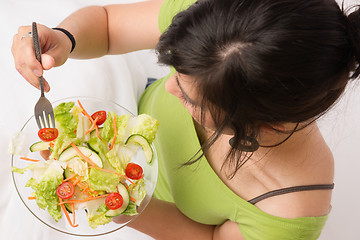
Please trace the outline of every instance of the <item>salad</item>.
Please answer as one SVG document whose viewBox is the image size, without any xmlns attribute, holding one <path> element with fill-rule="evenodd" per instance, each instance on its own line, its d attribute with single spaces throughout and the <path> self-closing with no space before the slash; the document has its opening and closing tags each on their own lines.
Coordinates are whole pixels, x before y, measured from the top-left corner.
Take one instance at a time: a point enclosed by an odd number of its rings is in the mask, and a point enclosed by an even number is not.
<svg viewBox="0 0 360 240">
<path fill-rule="evenodd" d="M 47 211 L 56 222 L 65 215 L 70 226 L 77 227 L 76 216 L 77 211 L 85 211 L 89 226 L 95 229 L 100 225 L 104 225 L 112 221 L 112 218 L 121 215 L 138 215 L 137 209 L 146 195 L 144 172 L 141 166 L 131 161 L 140 148 L 143 150 L 147 164 L 151 164 L 154 155 L 151 145 L 158 129 L 159 122 L 145 113 L 134 117 L 129 114 L 119 115 L 112 111 L 107 112 L 102 110 L 89 114 L 79 101 L 76 102 L 63 102 L 54 108 L 56 128 L 44 128 L 38 131 L 39 141 L 34 143 L 29 147 L 31 152 L 39 152 L 47 159 L 32 159 L 25 157 L 20 157 L 21 159 L 34 162 L 23 168 L 12 167 L 12 171 L 21 174 L 27 171 L 32 171 L 32 177 L 27 181 L 26 186 L 31 188 L 35 191 L 27 198 L 35 201 L 40 208 Z"/>
</svg>

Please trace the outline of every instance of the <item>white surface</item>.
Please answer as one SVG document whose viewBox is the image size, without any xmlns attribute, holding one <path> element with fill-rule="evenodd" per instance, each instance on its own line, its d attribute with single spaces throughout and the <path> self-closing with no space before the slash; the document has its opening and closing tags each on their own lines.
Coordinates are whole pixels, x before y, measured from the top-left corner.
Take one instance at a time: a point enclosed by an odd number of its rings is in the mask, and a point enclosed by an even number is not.
<svg viewBox="0 0 360 240">
<path fill-rule="evenodd" d="M 64 0 L 60 1 L 48 0 L 9 0 L 3 1 L 0 11 L 0 69 L 1 77 L 0 100 L 0 157 L 1 161 L 0 174 L 0 239 L 54 240 L 75 239 L 80 238 L 68 236 L 53 230 L 41 223 L 33 216 L 28 211 L 15 192 L 10 173 L 10 157 L 8 153 L 8 144 L 12 136 L 21 128 L 24 123 L 33 113 L 33 108 L 40 95 L 39 91 L 28 84 L 22 78 L 15 70 L 10 49 L 13 36 L 20 25 L 28 25 L 35 21 L 51 26 L 55 26 L 66 16 L 82 6 L 94 4 L 121 3 L 131 1 L 111 0 Z M 353 84 L 349 87 L 347 92 L 338 105 L 327 114 L 320 122 L 321 129 L 334 154 L 336 161 L 336 173 L 332 212 L 320 238 L 322 240 L 356 240 L 360 239 L 360 233 L 358 221 L 360 194 L 358 184 L 360 180 L 360 146 L 360 87 Z M 166 70 L 156 65 L 156 57 L 152 51 L 144 51 L 122 56 L 109 56 L 95 60 L 83 61 L 70 60 L 62 67 L 46 72 L 45 76 L 50 82 L 52 89 L 50 93 L 46 95 L 50 100 L 54 101 L 64 97 L 84 95 L 94 96 L 116 101 L 132 111 L 136 111 L 136 99 L 140 96 L 142 85 L 147 77 L 158 77 L 165 74 Z M 112 234 L 93 239 L 128 239 L 145 240 L 150 238 L 129 228 L 125 228 Z M 134 81 L 140 85 L 131 87 L 130 81 Z M 358 2 L 356 0 L 346 0 L 346 4 Z"/>
</svg>

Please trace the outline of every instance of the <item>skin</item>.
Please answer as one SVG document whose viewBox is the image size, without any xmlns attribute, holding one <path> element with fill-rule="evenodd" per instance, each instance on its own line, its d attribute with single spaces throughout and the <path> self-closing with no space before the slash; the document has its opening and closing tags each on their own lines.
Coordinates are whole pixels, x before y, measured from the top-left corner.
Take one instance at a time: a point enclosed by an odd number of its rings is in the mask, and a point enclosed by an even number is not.
<svg viewBox="0 0 360 240">
<path fill-rule="evenodd" d="M 66 29 L 75 36 L 77 44 L 75 49 L 70 56 L 71 42 L 63 32 L 53 30 L 43 25 L 38 26 L 42 51 L 42 66 L 35 59 L 30 38 L 20 38 L 31 30 L 30 26 L 19 27 L 18 32 L 13 39 L 12 51 L 16 68 L 23 77 L 32 85 L 39 88 L 37 77 L 42 75 L 44 70 L 63 65 L 69 57 L 83 59 L 100 57 L 107 54 L 120 54 L 143 49 L 150 49 L 155 47 L 160 35 L 157 19 L 162 0 L 155 0 L 146 2 L 122 5 L 112 5 L 101 7 L 94 6 L 81 9 L 69 16 L 58 26 Z M 302 130 L 297 132 L 285 143 L 275 148 L 260 148 L 240 171 L 231 180 L 226 177 L 227 171 L 221 171 L 221 167 L 229 147 L 228 141 L 231 136 L 231 131 L 226 131 L 215 143 L 206 155 L 210 165 L 222 181 L 237 195 L 247 200 L 269 191 L 285 187 L 307 184 L 328 184 L 333 182 L 333 157 L 323 138 L 316 124 L 312 124 Z M 237 224 L 229 220 L 221 225 L 216 226 L 206 225 L 195 222 L 184 215 L 178 210 L 175 204 L 156 199 L 152 199 L 146 209 L 137 219 L 128 225 L 157 239 L 213 239 L 240 240 L 244 239 Z M 288 218 L 308 216 L 320 216 L 328 213 L 330 208 L 331 191 L 308 191 L 282 195 L 261 201 L 255 205 L 263 211 L 273 215 Z M 199 107 L 195 104 L 201 99 L 194 86 L 192 77 L 176 73 L 166 82 L 166 91 L 176 96 L 193 117 L 198 136 L 200 141 L 211 135 L 214 130 L 214 125 L 210 115 L 206 113 L 206 118 L 204 126 L 199 125 Z M 285 135 L 263 126 L 259 139 L 260 145 L 271 145 L 284 139 Z M 293 123 L 286 123 L 273 127 L 281 130 L 292 129 Z M 185 99 L 184 94 L 195 103 L 190 105 Z M 45 90 L 50 91 L 49 83 L 45 82 Z"/>
</svg>

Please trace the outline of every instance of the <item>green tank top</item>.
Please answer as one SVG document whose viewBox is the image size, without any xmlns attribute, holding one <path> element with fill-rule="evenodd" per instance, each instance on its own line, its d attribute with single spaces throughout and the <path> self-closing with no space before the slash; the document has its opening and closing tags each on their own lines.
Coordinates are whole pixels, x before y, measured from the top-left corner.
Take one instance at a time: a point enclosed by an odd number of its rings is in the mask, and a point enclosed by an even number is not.
<svg viewBox="0 0 360 240">
<path fill-rule="evenodd" d="M 165 82 L 176 71 L 172 69 L 169 75 L 151 84 L 145 91 L 139 103 L 139 113 L 148 113 L 159 120 L 160 126 L 154 143 L 156 148 L 159 162 L 159 171 L 158 182 L 155 190 L 154 197 L 165 201 L 174 202 L 181 212 L 193 220 L 204 224 L 217 225 L 221 224 L 228 220 L 237 222 L 241 233 L 248 240 L 310 240 L 318 238 L 327 219 L 327 215 L 319 217 L 304 217 L 292 219 L 277 217 L 266 213 L 238 196 L 227 187 L 215 173 L 204 157 L 196 163 L 189 166 L 181 166 L 199 151 L 200 146 L 191 115 L 181 104 L 179 99 L 165 91 Z M 178 12 L 185 9 L 192 4 L 195 0 L 165 0 L 161 9 L 159 17 L 159 25 L 161 32 L 165 31 L 174 15 Z"/>
</svg>

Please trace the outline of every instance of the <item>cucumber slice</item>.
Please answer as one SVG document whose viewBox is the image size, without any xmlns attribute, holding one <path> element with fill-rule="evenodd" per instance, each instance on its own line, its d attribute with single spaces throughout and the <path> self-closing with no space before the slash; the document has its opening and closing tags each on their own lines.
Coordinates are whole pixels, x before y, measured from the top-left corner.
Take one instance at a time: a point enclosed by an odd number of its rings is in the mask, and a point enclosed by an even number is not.
<svg viewBox="0 0 360 240">
<path fill-rule="evenodd" d="M 89 138 L 87 145 L 88 143 L 89 148 L 98 153 L 100 152 L 99 140 L 100 142 L 101 140 L 97 138 L 96 131 L 97 130 L 94 130 L 90 132 L 90 140 Z M 102 130 L 102 128 L 99 128 L 99 135 Z"/>
<path fill-rule="evenodd" d="M 30 146 L 30 150 L 31 152 L 35 152 L 45 150 L 49 150 L 50 146 L 50 142 L 46 142 L 41 141 L 37 142 L 33 144 Z"/>
<path fill-rule="evenodd" d="M 81 192 L 82 190 L 77 186 L 75 186 L 75 190 L 74 195 L 70 198 L 63 201 L 74 200 L 78 200 L 83 198 L 83 194 Z M 64 205 L 66 209 L 69 213 L 73 213 L 71 204 L 69 204 L 65 203 Z M 74 203 L 74 209 L 75 211 L 78 210 L 81 203 Z M 71 177 L 73 173 L 69 170 L 68 174 L 71 174 Z M 68 170 L 67 168 L 65 171 Z M 64 174 L 65 176 L 65 173 Z"/>
<path fill-rule="evenodd" d="M 106 217 L 113 217 L 117 216 L 121 214 L 125 211 L 129 204 L 130 200 L 130 196 L 128 191 L 124 184 L 121 183 L 117 186 L 119 194 L 123 197 L 123 203 L 121 207 L 117 209 L 113 210 L 108 210 L 105 214 Z"/>
<path fill-rule="evenodd" d="M 97 137 L 96 133 L 96 129 L 95 129 L 91 131 L 90 134 L 90 138 Z M 99 127 L 98 132 L 99 130 L 99 134 L 100 134 L 103 128 L 104 127 Z"/>
<path fill-rule="evenodd" d="M 100 198 L 84 202 L 83 204 L 83 208 L 84 208 L 88 216 L 92 216 L 99 213 L 97 212 L 98 208 L 104 204 L 105 204 L 105 197 L 102 198 Z"/>
<path fill-rule="evenodd" d="M 64 203 L 65 209 L 66 207 L 67 212 L 72 213 L 72 208 L 68 203 Z"/>
<path fill-rule="evenodd" d="M 153 158 L 153 151 L 150 144 L 149 143 L 146 138 L 141 135 L 137 134 L 132 134 L 134 135 L 130 135 L 126 141 L 126 144 L 133 143 L 141 146 L 143 150 L 145 155 L 145 159 L 147 163 L 151 163 L 151 162 Z"/>
<path fill-rule="evenodd" d="M 101 159 L 96 152 L 86 147 L 80 146 L 78 146 L 79 150 L 92 161 L 99 167 L 102 168 L 103 164 Z M 72 146 L 61 153 L 58 160 L 60 161 L 64 161 L 65 162 L 77 156 L 81 158 L 77 152 Z"/>
<path fill-rule="evenodd" d="M 74 172 L 72 171 L 68 168 L 67 167 L 64 171 L 64 179 L 65 179 L 69 178 L 74 175 Z"/>
</svg>

